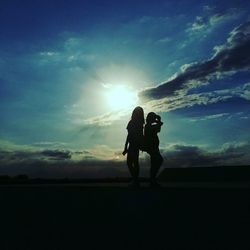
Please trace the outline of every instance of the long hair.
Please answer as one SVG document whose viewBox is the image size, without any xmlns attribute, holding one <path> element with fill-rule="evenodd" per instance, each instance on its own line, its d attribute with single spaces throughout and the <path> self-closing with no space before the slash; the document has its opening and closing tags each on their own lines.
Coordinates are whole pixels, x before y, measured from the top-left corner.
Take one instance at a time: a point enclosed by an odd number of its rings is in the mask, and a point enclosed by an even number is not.
<svg viewBox="0 0 250 250">
<path fill-rule="evenodd" d="M 137 122 L 139 122 L 143 124 L 145 123 L 144 115 L 144 111 L 142 107 L 138 106 L 133 110 L 131 118 L 131 120 Z"/>
</svg>

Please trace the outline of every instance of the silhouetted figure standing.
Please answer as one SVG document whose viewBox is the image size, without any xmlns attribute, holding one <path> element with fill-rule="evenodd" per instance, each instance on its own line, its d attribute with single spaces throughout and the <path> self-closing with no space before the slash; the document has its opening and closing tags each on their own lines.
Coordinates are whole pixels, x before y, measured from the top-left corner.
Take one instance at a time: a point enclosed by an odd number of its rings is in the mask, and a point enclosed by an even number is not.
<svg viewBox="0 0 250 250">
<path fill-rule="evenodd" d="M 150 179 L 151 186 L 159 186 L 159 185 L 156 180 L 156 176 L 163 162 L 163 159 L 160 153 L 159 148 L 159 139 L 157 133 L 159 133 L 163 124 L 163 122 L 161 122 L 161 117 L 153 112 L 151 112 L 147 115 L 146 122 L 146 123 L 144 131 L 146 150 L 149 154 L 151 158 Z"/>
<path fill-rule="evenodd" d="M 143 136 L 144 116 L 144 112 L 142 108 L 138 106 L 133 110 L 131 118 L 127 126 L 128 133 L 123 153 L 123 155 L 127 155 L 127 164 L 131 175 L 133 179 L 131 185 L 135 187 L 139 187 L 139 151 L 141 147 Z"/>
</svg>

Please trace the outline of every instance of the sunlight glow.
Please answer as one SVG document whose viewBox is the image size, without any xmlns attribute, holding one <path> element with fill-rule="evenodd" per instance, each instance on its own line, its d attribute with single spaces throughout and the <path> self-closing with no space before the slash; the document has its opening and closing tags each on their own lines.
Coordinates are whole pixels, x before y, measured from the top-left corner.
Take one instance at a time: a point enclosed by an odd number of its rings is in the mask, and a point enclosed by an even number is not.
<svg viewBox="0 0 250 250">
<path fill-rule="evenodd" d="M 137 98 L 136 91 L 133 91 L 132 89 L 125 85 L 118 85 L 114 86 L 112 85 L 108 87 L 107 90 L 106 94 L 107 100 L 110 110 L 114 111 L 115 110 L 127 109 L 130 108 L 136 104 L 137 100 Z"/>
</svg>

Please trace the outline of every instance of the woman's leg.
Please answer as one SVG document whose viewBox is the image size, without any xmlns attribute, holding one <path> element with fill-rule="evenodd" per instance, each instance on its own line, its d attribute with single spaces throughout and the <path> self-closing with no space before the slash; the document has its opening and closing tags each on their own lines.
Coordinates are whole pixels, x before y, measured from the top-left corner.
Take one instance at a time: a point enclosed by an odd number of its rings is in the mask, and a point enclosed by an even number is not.
<svg viewBox="0 0 250 250">
<path fill-rule="evenodd" d="M 133 165 L 133 156 L 131 152 L 128 152 L 127 155 L 127 165 L 131 176 L 133 179 L 135 175 Z"/>
<path fill-rule="evenodd" d="M 151 155 L 151 162 L 150 177 L 152 181 L 154 181 L 159 170 L 163 162 L 163 159 L 159 151 L 160 150 L 156 150 L 156 151 L 151 152 L 150 157 Z"/>
<path fill-rule="evenodd" d="M 139 173 L 139 149 L 133 149 L 135 150 L 130 150 L 127 155 L 127 163 L 129 170 L 130 173 L 132 177 L 135 181 L 138 181 Z"/>
<path fill-rule="evenodd" d="M 134 162 L 134 177 L 135 181 L 138 181 L 139 175 L 139 169 L 140 171 L 139 167 L 140 169 L 139 164 L 139 151 L 138 149 L 135 153 Z"/>
</svg>

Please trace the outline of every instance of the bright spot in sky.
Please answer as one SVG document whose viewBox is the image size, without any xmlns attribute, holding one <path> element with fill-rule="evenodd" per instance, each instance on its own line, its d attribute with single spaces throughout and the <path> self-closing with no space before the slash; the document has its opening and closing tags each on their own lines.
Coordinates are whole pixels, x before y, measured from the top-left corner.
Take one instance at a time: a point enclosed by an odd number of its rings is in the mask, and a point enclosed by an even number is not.
<svg viewBox="0 0 250 250">
<path fill-rule="evenodd" d="M 106 95 L 108 104 L 111 111 L 123 109 L 128 109 L 132 107 L 136 104 L 137 100 L 137 96 L 136 91 L 133 91 L 132 89 L 125 85 L 112 85 L 107 88 L 107 92 Z"/>
</svg>

